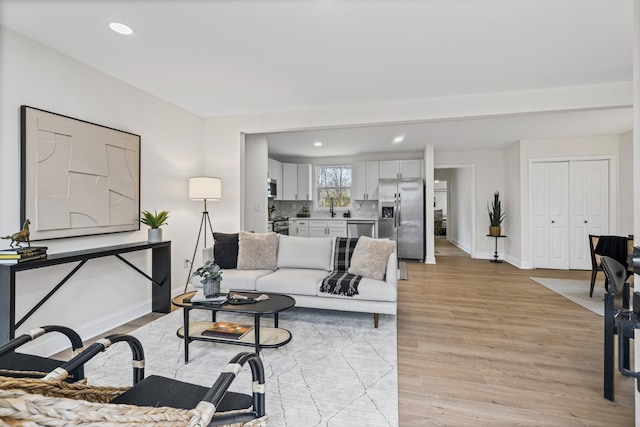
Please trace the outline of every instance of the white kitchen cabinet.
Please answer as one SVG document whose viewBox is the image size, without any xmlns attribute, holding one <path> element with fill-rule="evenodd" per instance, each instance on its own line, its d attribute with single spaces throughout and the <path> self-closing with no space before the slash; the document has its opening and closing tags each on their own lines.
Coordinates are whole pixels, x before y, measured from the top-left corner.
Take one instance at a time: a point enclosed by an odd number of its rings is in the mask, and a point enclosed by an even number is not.
<svg viewBox="0 0 640 427">
<path fill-rule="evenodd" d="M 289 163 L 282 163 L 282 183 L 278 185 L 282 190 L 277 191 L 282 194 L 281 200 L 296 200 L 298 180 L 298 169 L 297 164 Z"/>
<path fill-rule="evenodd" d="M 377 200 L 378 196 L 379 165 L 379 161 L 369 161 L 365 162 L 354 162 L 352 166 L 352 200 Z"/>
<path fill-rule="evenodd" d="M 411 159 L 409 160 L 398 160 L 380 161 L 379 166 L 380 178 L 390 178 L 394 179 L 398 177 L 398 174 L 402 174 L 402 178 L 417 178 L 424 177 L 423 168 L 424 170 L 423 160 L 419 159 Z"/>
<path fill-rule="evenodd" d="M 415 159 L 411 160 L 399 160 L 399 172 L 402 176 L 402 178 L 417 178 L 424 177 L 423 169 L 424 170 L 423 164 L 423 160 L 419 159 Z"/>
<path fill-rule="evenodd" d="M 342 237 L 346 237 L 347 233 L 347 222 L 342 220 L 309 220 L 308 237 L 328 237 L 333 236 Z"/>
<path fill-rule="evenodd" d="M 335 221 L 328 221 L 327 235 L 335 237 L 347 237 L 347 221 L 339 221 L 333 220 Z"/>
<path fill-rule="evenodd" d="M 312 165 L 307 163 L 308 164 L 297 164 L 297 200 L 312 200 Z"/>
<path fill-rule="evenodd" d="M 283 168 L 282 163 L 274 159 L 268 158 L 268 177 L 274 180 L 276 180 L 277 184 L 277 194 L 274 200 L 283 200 L 282 196 L 283 186 L 282 188 L 283 182 Z"/>
<path fill-rule="evenodd" d="M 282 196 L 281 200 L 303 200 L 307 201 L 312 199 L 312 183 L 311 178 L 312 164 L 306 164 L 282 163 L 283 176 L 282 179 L 282 190 L 281 192 Z"/>
<path fill-rule="evenodd" d="M 295 221 L 295 233 L 294 235 L 298 237 L 309 237 L 309 221 L 307 220 L 302 220 L 298 219 L 296 220 Z M 291 234 L 291 229 L 290 232 Z"/>
</svg>

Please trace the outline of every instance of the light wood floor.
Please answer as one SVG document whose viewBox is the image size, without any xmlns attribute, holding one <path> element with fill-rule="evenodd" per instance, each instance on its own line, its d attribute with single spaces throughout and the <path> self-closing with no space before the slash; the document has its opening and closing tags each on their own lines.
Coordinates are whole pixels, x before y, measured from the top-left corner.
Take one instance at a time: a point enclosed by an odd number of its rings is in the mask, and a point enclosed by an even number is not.
<svg viewBox="0 0 640 427">
<path fill-rule="evenodd" d="M 520 270 L 506 263 L 497 264 L 484 260 L 473 260 L 445 240 L 436 239 L 437 265 L 407 262 L 409 280 L 399 282 L 398 334 L 399 418 L 401 426 L 632 426 L 634 422 L 634 381 L 616 373 L 615 403 L 602 398 L 602 318 L 530 280 L 533 270 Z M 590 273 L 548 270 L 535 270 L 535 277 L 588 279 Z M 150 315 L 114 330 L 125 333 L 157 317 Z"/>
</svg>

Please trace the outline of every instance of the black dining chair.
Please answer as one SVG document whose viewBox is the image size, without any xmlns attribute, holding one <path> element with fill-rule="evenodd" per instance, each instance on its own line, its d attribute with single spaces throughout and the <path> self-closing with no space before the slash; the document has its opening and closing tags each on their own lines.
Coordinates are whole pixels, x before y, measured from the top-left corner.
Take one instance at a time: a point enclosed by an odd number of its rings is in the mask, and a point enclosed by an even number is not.
<svg viewBox="0 0 640 427">
<path fill-rule="evenodd" d="M 620 322 L 625 321 L 635 321 L 637 316 L 629 309 L 630 295 L 629 285 L 626 281 L 627 277 L 627 269 L 620 263 L 609 256 L 602 256 L 600 261 L 608 283 L 605 294 L 604 305 L 604 398 L 614 401 L 615 341 L 615 335 L 620 332 Z M 634 335 L 624 335 L 624 345 L 618 350 L 624 353 L 620 357 L 623 369 L 630 369 L 629 341 Z"/>
</svg>

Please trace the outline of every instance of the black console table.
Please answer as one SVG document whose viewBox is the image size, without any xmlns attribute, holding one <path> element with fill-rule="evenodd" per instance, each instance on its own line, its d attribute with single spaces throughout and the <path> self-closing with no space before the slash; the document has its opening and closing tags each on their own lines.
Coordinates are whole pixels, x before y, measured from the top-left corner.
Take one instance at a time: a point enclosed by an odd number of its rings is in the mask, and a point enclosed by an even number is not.
<svg viewBox="0 0 640 427">
<path fill-rule="evenodd" d="M 502 235 L 494 236 L 489 234 L 486 236 L 490 237 L 494 237 L 495 239 L 495 246 L 494 259 L 490 260 L 490 262 L 501 263 L 504 261 L 498 259 L 498 252 L 497 250 L 498 238 L 505 238 L 508 236 L 504 235 Z"/>
<path fill-rule="evenodd" d="M 15 330 L 20 326 L 37 310 L 90 259 L 114 256 L 145 277 L 153 283 L 152 292 L 152 312 L 169 313 L 171 308 L 171 241 L 155 243 L 140 242 L 71 252 L 52 254 L 46 258 L 10 265 L 0 265 L 0 346 L 15 337 Z M 70 263 L 80 261 L 47 295 L 34 305 L 26 315 L 16 323 L 15 319 L 15 292 L 16 272 L 42 268 L 55 265 Z M 138 251 L 152 249 L 152 273 L 151 277 L 122 257 L 121 254 Z"/>
</svg>

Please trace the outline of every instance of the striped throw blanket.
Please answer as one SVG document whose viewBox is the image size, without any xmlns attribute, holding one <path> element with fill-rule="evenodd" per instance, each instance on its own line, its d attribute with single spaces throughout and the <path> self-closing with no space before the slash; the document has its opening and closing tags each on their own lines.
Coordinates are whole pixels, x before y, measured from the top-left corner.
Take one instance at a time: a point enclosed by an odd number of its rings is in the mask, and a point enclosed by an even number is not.
<svg viewBox="0 0 640 427">
<path fill-rule="evenodd" d="M 351 257 L 359 238 L 349 238 L 337 237 L 334 256 L 334 272 L 325 278 L 320 288 L 320 292 L 346 296 L 353 296 L 358 294 L 357 288 L 362 276 L 354 275 L 348 273 Z"/>
</svg>

